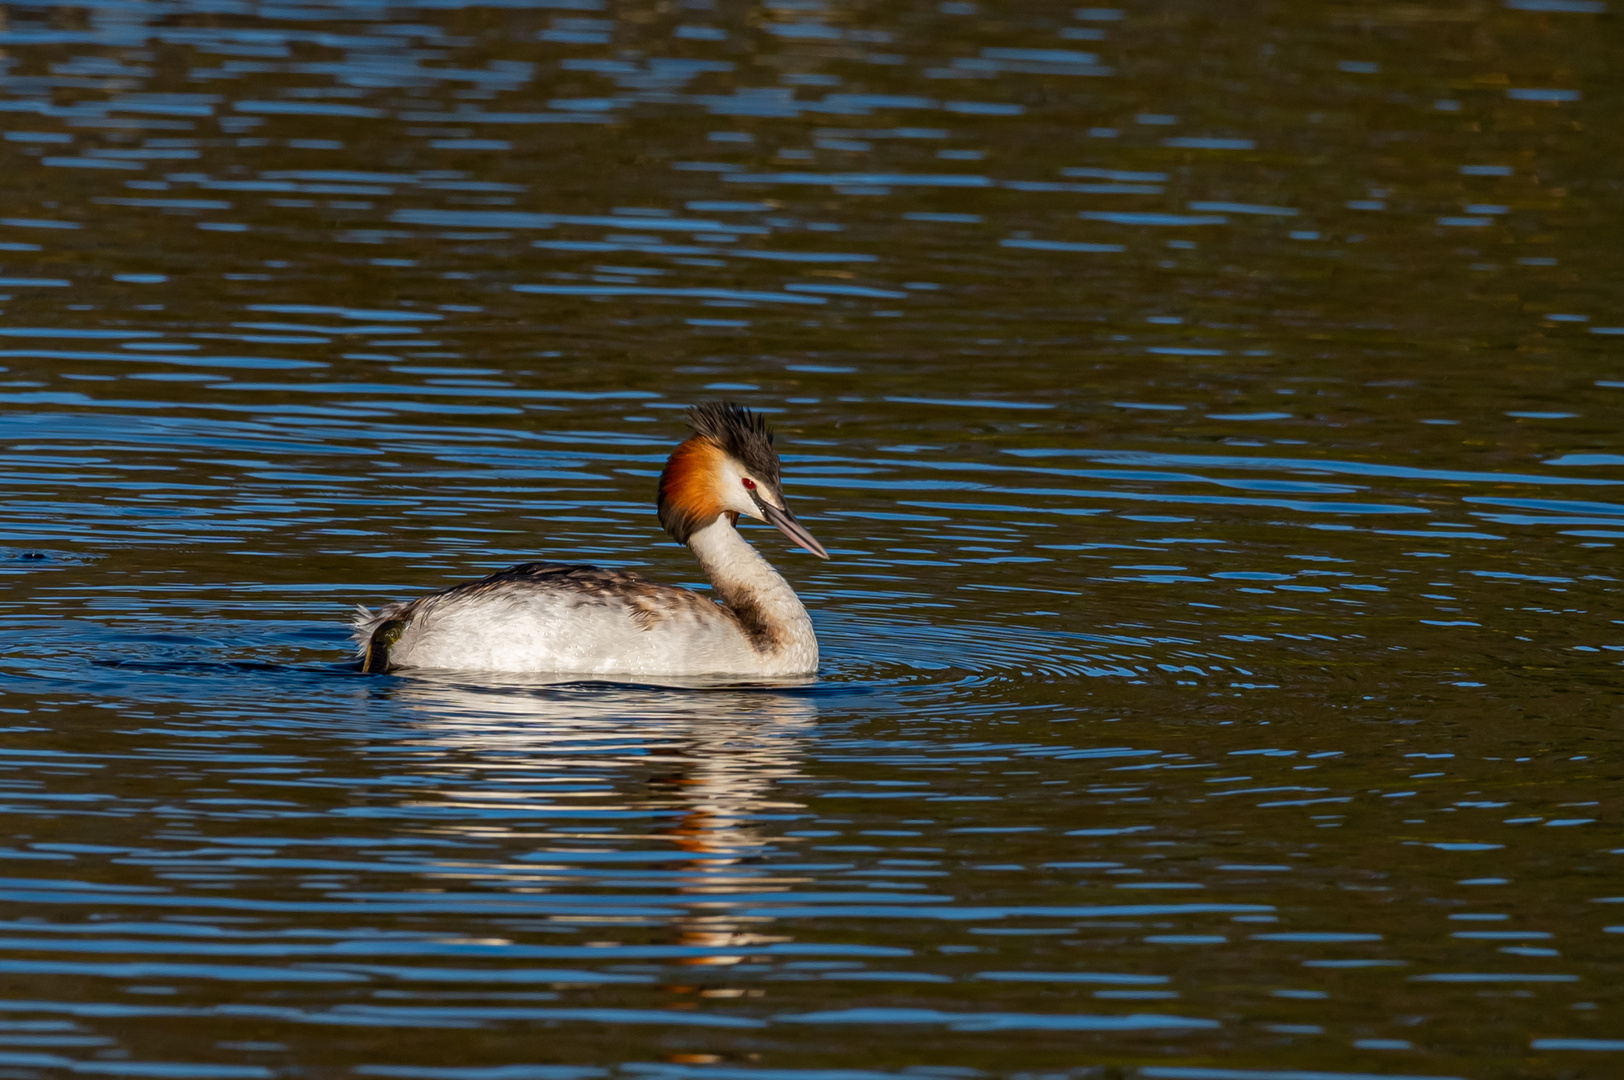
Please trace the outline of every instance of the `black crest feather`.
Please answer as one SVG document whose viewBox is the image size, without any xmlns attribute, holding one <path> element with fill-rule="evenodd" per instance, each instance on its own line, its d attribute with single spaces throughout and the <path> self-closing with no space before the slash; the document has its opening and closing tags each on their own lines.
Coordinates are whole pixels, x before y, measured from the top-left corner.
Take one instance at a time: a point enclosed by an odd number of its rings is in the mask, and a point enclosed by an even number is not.
<svg viewBox="0 0 1624 1080">
<path fill-rule="evenodd" d="M 757 478 L 777 486 L 780 482 L 780 462 L 773 444 L 773 433 L 761 416 L 731 402 L 711 402 L 692 407 L 687 413 L 687 421 L 696 434 L 711 442 L 740 462 Z"/>
</svg>

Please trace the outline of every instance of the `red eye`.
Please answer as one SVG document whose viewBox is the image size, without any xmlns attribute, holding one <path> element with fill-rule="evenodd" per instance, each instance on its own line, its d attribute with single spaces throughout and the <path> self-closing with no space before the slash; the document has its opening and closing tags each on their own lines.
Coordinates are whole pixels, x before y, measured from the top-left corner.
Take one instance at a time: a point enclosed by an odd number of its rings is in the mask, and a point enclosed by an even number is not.
<svg viewBox="0 0 1624 1080">
<path fill-rule="evenodd" d="M 741 482 L 746 489 L 752 491 L 756 489 L 756 483 L 751 479 L 745 476 Z"/>
</svg>

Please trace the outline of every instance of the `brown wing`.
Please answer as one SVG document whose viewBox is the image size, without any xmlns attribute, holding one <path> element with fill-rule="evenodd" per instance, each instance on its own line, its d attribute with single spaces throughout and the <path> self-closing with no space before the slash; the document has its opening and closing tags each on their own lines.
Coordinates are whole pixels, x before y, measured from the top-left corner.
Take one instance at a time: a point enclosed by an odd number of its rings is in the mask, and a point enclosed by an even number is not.
<svg viewBox="0 0 1624 1080">
<path fill-rule="evenodd" d="M 521 564 L 496 572 L 476 581 L 453 586 L 430 595 L 441 596 L 453 594 L 473 595 L 517 584 L 532 584 L 542 586 L 564 586 L 588 595 L 619 596 L 628 591 L 657 588 L 637 574 L 629 571 L 607 569 L 585 564 L 566 564 L 535 562 Z"/>
<path fill-rule="evenodd" d="M 633 622 L 642 630 L 650 630 L 663 620 L 684 613 L 716 614 L 718 610 L 726 610 L 688 589 L 655 584 L 632 571 L 602 568 L 585 564 L 525 563 L 494 573 L 480 580 L 451 587 L 418 599 L 414 604 L 441 599 L 456 601 L 476 599 L 484 594 L 494 594 L 531 587 L 567 593 L 585 604 L 594 601 L 621 604 Z"/>
</svg>

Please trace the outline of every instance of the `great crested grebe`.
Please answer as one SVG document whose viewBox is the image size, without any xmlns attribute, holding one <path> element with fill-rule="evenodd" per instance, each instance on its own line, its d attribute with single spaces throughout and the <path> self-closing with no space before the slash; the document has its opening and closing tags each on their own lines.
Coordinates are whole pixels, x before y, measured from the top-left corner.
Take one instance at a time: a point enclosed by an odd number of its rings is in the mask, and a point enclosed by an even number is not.
<svg viewBox="0 0 1624 1080">
<path fill-rule="evenodd" d="M 688 546 L 711 581 L 721 604 L 690 590 L 651 583 L 634 573 L 583 565 L 526 563 L 404 603 L 387 604 L 374 613 L 362 606 L 353 621 L 363 671 L 378 672 L 399 668 L 568 674 L 588 677 L 809 676 L 818 669 L 819 651 L 811 620 L 793 589 L 735 529 L 741 515 L 772 523 L 796 544 L 824 560 L 829 554 L 785 507 L 773 435 L 761 417 L 731 403 L 711 403 L 690 408 L 686 418 L 694 433 L 671 453 L 658 483 L 657 506 L 660 523 L 675 540 Z"/>
</svg>

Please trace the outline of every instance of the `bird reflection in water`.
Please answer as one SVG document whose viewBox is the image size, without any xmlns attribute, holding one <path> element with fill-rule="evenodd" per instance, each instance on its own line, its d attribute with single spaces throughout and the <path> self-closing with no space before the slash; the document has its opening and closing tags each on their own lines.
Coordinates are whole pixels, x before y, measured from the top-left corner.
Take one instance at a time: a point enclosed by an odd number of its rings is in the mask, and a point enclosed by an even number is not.
<svg viewBox="0 0 1624 1080">
<path fill-rule="evenodd" d="M 783 796 L 782 782 L 800 777 L 800 757 L 819 715 L 812 696 L 764 690 L 677 691 L 613 686 L 483 685 L 477 687 L 421 676 L 396 683 L 389 692 L 415 714 L 429 746 L 442 750 L 426 762 L 440 781 L 433 797 L 444 809 L 463 808 L 470 819 L 438 825 L 436 831 L 516 848 L 511 882 L 482 882 L 532 895 L 558 888 L 578 894 L 594 884 L 641 907 L 684 908 L 683 915 L 658 917 L 645 913 L 553 913 L 548 922 L 601 928 L 663 925 L 671 929 L 665 943 L 697 950 L 677 963 L 720 967 L 744 961 L 751 947 L 792 940 L 766 933 L 771 916 L 737 914 L 738 895 L 788 891 L 801 882 L 772 872 L 764 861 L 786 838 L 763 831 L 763 823 L 801 817 L 806 807 Z M 448 768 L 470 782 L 458 788 L 444 783 Z"/>
</svg>

